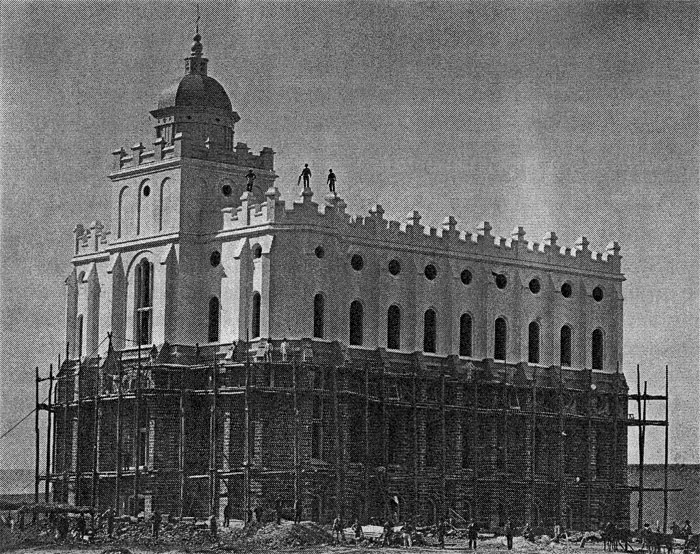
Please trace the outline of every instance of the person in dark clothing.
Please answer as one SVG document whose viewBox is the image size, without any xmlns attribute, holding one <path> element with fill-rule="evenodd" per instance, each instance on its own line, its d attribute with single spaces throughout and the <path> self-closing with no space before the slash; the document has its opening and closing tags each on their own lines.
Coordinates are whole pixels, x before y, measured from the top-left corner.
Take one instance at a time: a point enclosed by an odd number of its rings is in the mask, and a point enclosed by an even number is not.
<svg viewBox="0 0 700 554">
<path fill-rule="evenodd" d="M 345 542 L 344 530 L 343 529 L 343 524 L 339 514 L 338 514 L 334 520 L 332 526 L 334 541 L 336 544 L 340 544 L 341 540 Z"/>
<path fill-rule="evenodd" d="M 159 511 L 155 510 L 152 517 L 152 535 L 153 539 L 159 539 L 159 533 L 162 517 Z"/>
<path fill-rule="evenodd" d="M 294 511 L 294 522 L 295 524 L 299 524 L 301 520 L 302 516 L 303 510 L 301 502 L 296 501 L 298 502 L 295 502 Z"/>
<path fill-rule="evenodd" d="M 383 526 L 384 531 L 382 537 L 382 547 L 386 546 L 390 546 L 390 541 L 392 533 L 392 525 L 390 521 L 386 520 Z"/>
<path fill-rule="evenodd" d="M 69 531 L 69 523 L 68 518 L 66 514 L 62 514 L 59 518 L 58 523 L 58 528 L 59 536 L 60 540 L 64 540 L 67 538 Z"/>
<path fill-rule="evenodd" d="M 511 520 L 507 520 L 504 530 L 507 543 L 507 548 L 508 550 L 512 550 L 513 546 L 513 529 Z"/>
<path fill-rule="evenodd" d="M 282 501 L 281 497 L 277 497 L 275 501 L 275 512 L 276 524 L 279 525 L 281 524 Z"/>
<path fill-rule="evenodd" d="M 255 173 L 254 173 L 252 169 L 250 169 L 246 175 L 247 182 L 246 187 L 247 192 L 252 192 L 254 181 L 255 181 L 257 177 Z"/>
<path fill-rule="evenodd" d="M 231 515 L 231 511 L 232 511 L 230 504 L 227 504 L 224 509 L 223 513 L 224 521 L 224 527 L 229 527 Z"/>
<path fill-rule="evenodd" d="M 255 521 L 258 523 L 262 523 L 263 509 L 259 506 L 257 506 L 254 510 L 255 517 Z"/>
<path fill-rule="evenodd" d="M 305 166 L 300 175 L 299 180 L 299 181 L 303 180 L 303 187 L 306 188 L 310 188 L 310 181 L 311 171 L 307 163 Z"/>
<path fill-rule="evenodd" d="M 216 516 L 213 514 L 209 516 L 209 525 L 210 535 L 213 540 L 217 540 L 217 520 Z"/>
<path fill-rule="evenodd" d="M 78 532 L 80 538 L 81 538 L 85 535 L 86 529 L 86 520 L 84 515 L 85 514 L 81 512 L 77 521 L 76 525 L 76 529 Z"/>
<path fill-rule="evenodd" d="M 473 520 L 468 527 L 468 534 L 469 548 L 475 550 L 477 549 L 478 529 L 478 525 Z"/>
<path fill-rule="evenodd" d="M 445 547 L 445 535 L 447 527 L 447 522 L 444 518 L 438 523 L 437 530 L 437 535 L 439 547 L 443 550 Z"/>
<path fill-rule="evenodd" d="M 336 175 L 334 174 L 332 169 L 329 169 L 329 174 L 327 179 L 327 183 L 329 187 L 329 191 L 332 193 L 336 192 L 335 188 L 336 182 Z"/>
</svg>

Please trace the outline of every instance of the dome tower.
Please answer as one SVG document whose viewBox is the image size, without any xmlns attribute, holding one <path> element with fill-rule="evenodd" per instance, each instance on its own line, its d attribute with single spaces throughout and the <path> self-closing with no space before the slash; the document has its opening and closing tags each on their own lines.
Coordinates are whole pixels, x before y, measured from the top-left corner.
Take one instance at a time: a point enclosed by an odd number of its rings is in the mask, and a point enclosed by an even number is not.
<svg viewBox="0 0 700 554">
<path fill-rule="evenodd" d="M 162 92 L 158 101 L 157 109 L 150 112 L 156 120 L 156 136 L 163 139 L 165 145 L 173 144 L 175 136 L 180 132 L 192 147 L 192 154 L 201 153 L 225 155 L 233 151 L 234 126 L 241 118 L 232 108 L 231 102 L 222 85 L 215 79 L 207 75 L 208 59 L 204 57 L 200 34 L 197 32 L 194 36 L 190 54 L 185 60 L 185 76 L 176 83 Z"/>
</svg>

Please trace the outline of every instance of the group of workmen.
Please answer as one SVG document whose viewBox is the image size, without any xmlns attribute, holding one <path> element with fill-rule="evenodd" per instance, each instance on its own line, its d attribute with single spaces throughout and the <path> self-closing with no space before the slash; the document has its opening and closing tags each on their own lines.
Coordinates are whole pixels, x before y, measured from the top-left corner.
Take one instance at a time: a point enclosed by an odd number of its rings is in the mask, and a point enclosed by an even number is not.
<svg viewBox="0 0 700 554">
<path fill-rule="evenodd" d="M 310 178 L 312 174 L 308 163 L 307 163 L 299 176 L 298 185 L 303 181 L 303 189 L 310 189 Z M 247 192 L 252 192 L 255 181 L 257 177 L 256 173 L 250 168 L 246 175 L 246 188 Z M 336 190 L 336 176 L 332 169 L 330 169 L 327 178 L 327 184 L 331 193 L 335 194 Z"/>
</svg>

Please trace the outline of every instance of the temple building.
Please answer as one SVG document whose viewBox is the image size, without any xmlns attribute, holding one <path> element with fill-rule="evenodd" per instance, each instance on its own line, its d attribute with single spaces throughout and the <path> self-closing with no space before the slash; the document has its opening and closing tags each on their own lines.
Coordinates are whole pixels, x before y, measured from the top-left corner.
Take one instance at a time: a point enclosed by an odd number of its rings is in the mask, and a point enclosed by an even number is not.
<svg viewBox="0 0 700 554">
<path fill-rule="evenodd" d="M 326 522 L 336 517 L 416 519 L 426 524 L 446 515 L 494 528 L 506 522 L 587 527 L 605 520 L 628 522 L 626 406 L 628 388 L 621 372 L 623 308 L 621 258 L 617 242 L 598 254 L 582 236 L 573 247 L 561 247 L 553 231 L 535 243 L 517 226 L 509 238 L 496 237 L 487 221 L 473 233 L 460 231 L 451 215 L 437 229 L 424 226 L 416 210 L 404 222 L 388 220 L 379 204 L 364 217 L 347 214 L 344 200 L 334 192 L 317 201 L 310 186 L 292 204 L 280 200 L 271 147 L 255 153 L 233 137 L 239 117 L 222 85 L 210 76 L 198 33 L 179 82 L 161 95 L 152 113 L 156 134 L 152 149 L 140 143 L 114 152 L 114 171 L 109 175 L 112 203 L 110 231 L 99 222 L 75 227 L 72 266 L 67 285 L 66 329 L 67 357 L 61 367 L 55 411 L 52 486 L 55 500 L 133 513 L 154 511 L 182 516 L 221 515 L 228 504 L 233 518 L 246 520 L 254 511 Z"/>
</svg>

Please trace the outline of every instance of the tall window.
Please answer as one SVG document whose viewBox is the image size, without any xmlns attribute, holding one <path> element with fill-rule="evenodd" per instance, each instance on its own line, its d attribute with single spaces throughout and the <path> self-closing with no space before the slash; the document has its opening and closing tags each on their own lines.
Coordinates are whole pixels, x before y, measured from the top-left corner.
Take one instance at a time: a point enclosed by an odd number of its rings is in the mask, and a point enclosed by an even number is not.
<svg viewBox="0 0 700 554">
<path fill-rule="evenodd" d="M 561 328 L 560 345 L 560 366 L 571 366 L 571 344 L 572 334 L 571 327 L 566 325 Z"/>
<path fill-rule="evenodd" d="M 77 346 L 76 356 L 79 360 L 82 356 L 83 333 L 84 325 L 84 318 L 82 314 L 80 314 L 77 319 L 77 325 L 76 348 Z"/>
<path fill-rule="evenodd" d="M 251 328 L 251 338 L 256 338 L 260 337 L 260 326 L 261 304 L 261 298 L 260 293 L 256 292 L 253 295 L 252 309 Z"/>
<path fill-rule="evenodd" d="M 460 339 L 459 356 L 472 356 L 472 317 L 468 314 L 463 314 L 460 319 Z"/>
<path fill-rule="evenodd" d="M 363 307 L 360 301 L 356 300 L 351 303 L 350 310 L 350 345 L 362 345 L 363 341 Z"/>
<path fill-rule="evenodd" d="M 601 370 L 603 369 L 604 348 L 603 341 L 603 332 L 599 329 L 595 329 L 592 334 L 592 369 Z"/>
<path fill-rule="evenodd" d="M 136 294 L 135 303 L 136 310 L 135 333 L 135 338 L 138 343 L 142 345 L 151 343 L 152 331 L 152 315 L 153 265 L 147 259 L 143 259 L 135 268 L 135 290 Z"/>
<path fill-rule="evenodd" d="M 436 315 L 435 310 L 429 309 L 425 312 L 424 319 L 424 333 L 423 352 L 436 353 Z"/>
<path fill-rule="evenodd" d="M 530 322 L 528 330 L 528 363 L 539 363 L 540 359 L 540 325 L 536 322 Z"/>
<path fill-rule="evenodd" d="M 401 314 L 399 306 L 391 305 L 388 310 L 387 333 L 387 348 L 392 349 L 399 349 L 400 347 Z"/>
<path fill-rule="evenodd" d="M 208 335 L 208 342 L 219 342 L 219 320 L 220 304 L 217 297 L 212 297 L 209 302 L 209 312 Z"/>
<path fill-rule="evenodd" d="M 324 298 L 323 294 L 319 293 L 314 296 L 314 317 L 313 321 L 314 325 L 313 336 L 316 338 L 324 338 Z"/>
<path fill-rule="evenodd" d="M 507 333 L 507 327 L 505 319 L 501 318 L 497 318 L 495 322 L 494 349 L 494 359 L 505 361 L 506 359 Z"/>
</svg>

